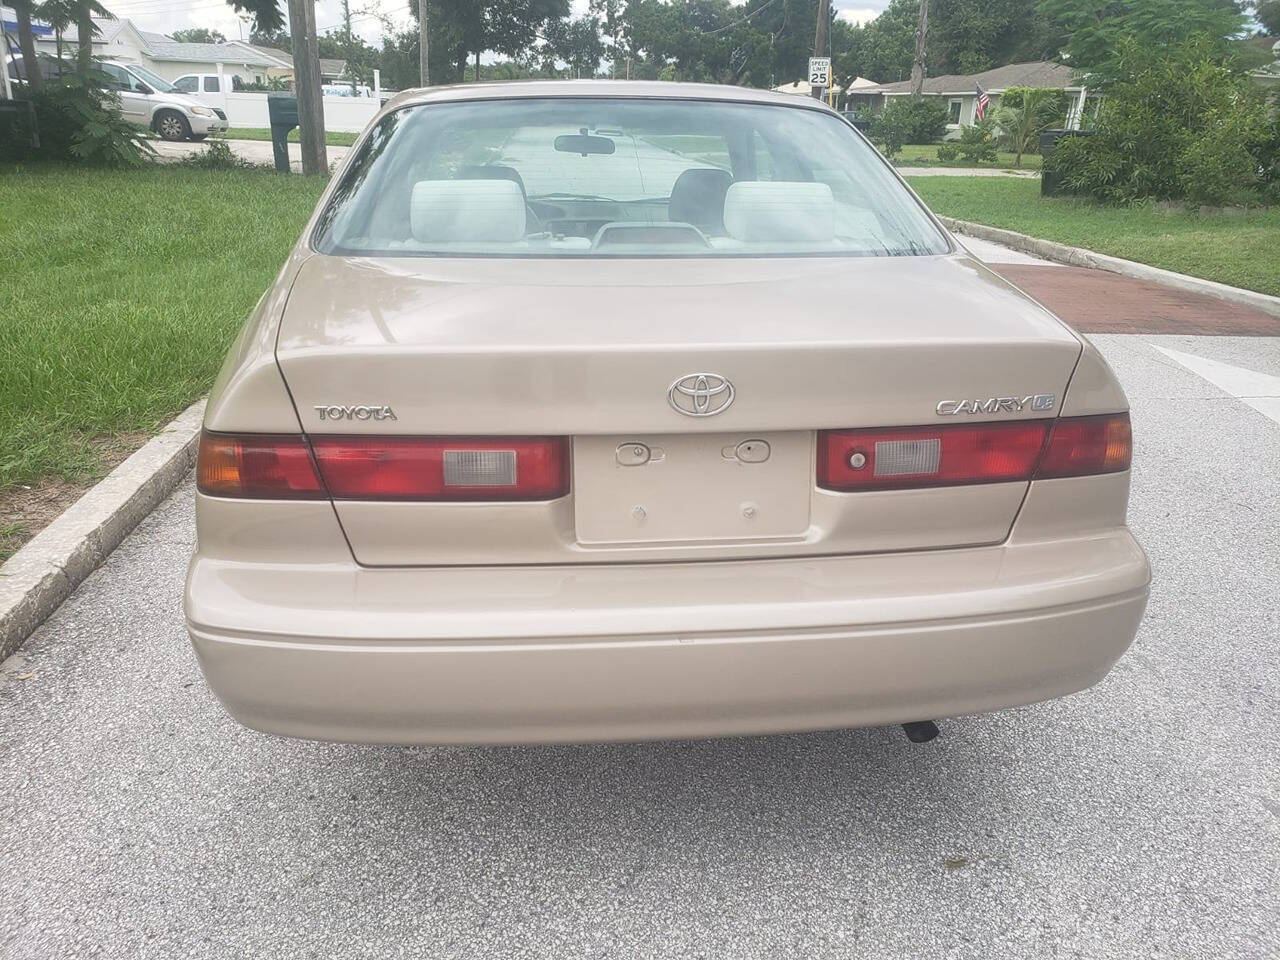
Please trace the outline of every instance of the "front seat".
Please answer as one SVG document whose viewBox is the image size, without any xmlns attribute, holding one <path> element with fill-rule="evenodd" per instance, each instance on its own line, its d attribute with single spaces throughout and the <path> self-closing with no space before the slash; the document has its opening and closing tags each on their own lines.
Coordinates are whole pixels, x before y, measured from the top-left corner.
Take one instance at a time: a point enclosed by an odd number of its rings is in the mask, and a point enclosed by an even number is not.
<svg viewBox="0 0 1280 960">
<path fill-rule="evenodd" d="M 673 222 L 689 223 L 711 236 L 725 236 L 724 207 L 726 193 L 733 181 L 729 171 L 713 168 L 695 168 L 683 171 L 673 185 L 668 205 L 668 219 Z"/>
</svg>

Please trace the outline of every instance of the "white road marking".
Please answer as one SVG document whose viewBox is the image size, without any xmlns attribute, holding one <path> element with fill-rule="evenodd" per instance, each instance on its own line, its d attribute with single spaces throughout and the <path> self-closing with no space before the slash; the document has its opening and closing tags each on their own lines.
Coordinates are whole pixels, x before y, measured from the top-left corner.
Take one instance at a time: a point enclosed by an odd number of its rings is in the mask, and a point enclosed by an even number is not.
<svg viewBox="0 0 1280 960">
<path fill-rule="evenodd" d="M 1153 345 L 1154 348 L 1199 376 L 1276 422 L 1280 424 L 1280 377 L 1257 372 L 1249 369 Z"/>
</svg>

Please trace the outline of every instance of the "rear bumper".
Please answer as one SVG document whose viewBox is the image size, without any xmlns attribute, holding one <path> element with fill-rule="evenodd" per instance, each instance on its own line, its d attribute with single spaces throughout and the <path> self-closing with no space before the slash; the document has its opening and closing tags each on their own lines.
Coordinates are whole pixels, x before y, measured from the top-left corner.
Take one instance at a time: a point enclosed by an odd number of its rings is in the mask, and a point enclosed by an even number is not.
<svg viewBox="0 0 1280 960">
<path fill-rule="evenodd" d="M 742 562 L 555 567 L 374 570 L 330 565 L 305 568 L 194 558 L 186 592 L 189 630 L 207 681 L 232 715 L 247 726 L 286 735 L 328 740 L 411 743 L 512 743 L 718 736 L 873 725 L 988 711 L 1073 693 L 1100 680 L 1132 641 L 1145 606 L 1150 575 L 1146 557 L 1125 528 L 1079 539 L 909 554 Z"/>
</svg>

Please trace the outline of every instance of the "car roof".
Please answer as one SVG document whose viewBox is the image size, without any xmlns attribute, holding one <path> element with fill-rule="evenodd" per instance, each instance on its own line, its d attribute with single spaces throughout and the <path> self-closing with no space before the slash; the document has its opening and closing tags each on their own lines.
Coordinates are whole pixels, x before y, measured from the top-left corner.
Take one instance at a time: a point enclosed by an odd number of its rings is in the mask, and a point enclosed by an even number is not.
<svg viewBox="0 0 1280 960">
<path fill-rule="evenodd" d="M 819 100 L 754 88 L 725 85 L 653 81 L 593 80 L 532 80 L 508 82 L 487 82 L 412 89 L 404 91 L 391 98 L 384 107 L 383 113 L 418 103 L 429 103 L 528 98 L 618 97 L 637 98 L 703 100 L 758 103 L 807 108 L 834 112 Z"/>
</svg>

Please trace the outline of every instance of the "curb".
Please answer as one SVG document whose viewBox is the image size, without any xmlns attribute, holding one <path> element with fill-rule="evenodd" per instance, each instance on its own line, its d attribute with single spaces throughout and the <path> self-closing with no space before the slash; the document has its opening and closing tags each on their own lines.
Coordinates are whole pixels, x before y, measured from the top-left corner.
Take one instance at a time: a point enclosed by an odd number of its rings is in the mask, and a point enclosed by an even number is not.
<svg viewBox="0 0 1280 960">
<path fill-rule="evenodd" d="M 9 656 L 74 590 L 154 507 L 169 495 L 185 479 L 194 464 L 205 403 L 203 399 L 188 408 L 81 497 L 0 567 L 0 661 Z"/>
<path fill-rule="evenodd" d="M 939 216 L 939 220 L 954 232 L 992 241 L 1022 252 L 1065 264 L 1103 270 L 1138 279 L 1164 284 L 1187 292 L 1196 293 L 1251 307 L 1280 318 L 1280 298 L 1144 264 L 1026 235 L 1005 229 Z"/>
</svg>

